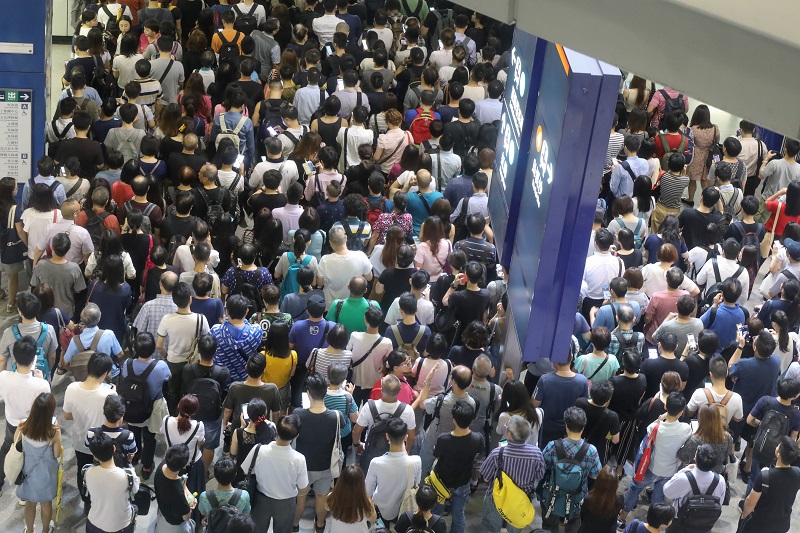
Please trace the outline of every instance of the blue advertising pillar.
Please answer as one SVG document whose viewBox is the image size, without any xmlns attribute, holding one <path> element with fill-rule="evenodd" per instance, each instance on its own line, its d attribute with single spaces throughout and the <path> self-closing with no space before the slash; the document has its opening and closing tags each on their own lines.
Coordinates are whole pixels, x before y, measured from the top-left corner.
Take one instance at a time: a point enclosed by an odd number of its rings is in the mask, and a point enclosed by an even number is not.
<svg viewBox="0 0 800 533">
<path fill-rule="evenodd" d="M 490 209 L 503 264 L 510 267 L 508 292 L 511 315 L 505 347 L 506 359 L 530 362 L 543 358 L 563 362 L 567 357 L 591 228 L 621 75 L 618 69 L 583 55 L 516 30 L 504 110 L 504 120 L 498 144 L 498 155 L 490 200 Z M 521 80 L 525 80 L 529 90 L 518 104 Z M 515 142 L 514 131 L 519 131 L 519 146 Z"/>
<path fill-rule="evenodd" d="M 36 174 L 36 162 L 44 153 L 45 138 L 44 133 L 48 110 L 49 65 L 51 34 L 50 13 L 52 9 L 52 0 L 35 0 L 4 10 L 0 23 L 0 94 L 0 177 L 11 176 L 21 183 Z"/>
</svg>

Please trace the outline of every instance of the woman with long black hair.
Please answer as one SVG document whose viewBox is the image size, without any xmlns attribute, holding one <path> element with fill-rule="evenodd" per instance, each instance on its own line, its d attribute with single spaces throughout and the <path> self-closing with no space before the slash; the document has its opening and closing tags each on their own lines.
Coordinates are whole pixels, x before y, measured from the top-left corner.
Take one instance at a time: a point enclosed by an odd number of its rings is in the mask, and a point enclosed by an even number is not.
<svg viewBox="0 0 800 533">
<path fill-rule="evenodd" d="M 766 209 L 771 214 L 765 225 L 766 231 L 773 232 L 773 226 L 775 238 L 782 238 L 786 225 L 792 222 L 800 223 L 800 182 L 792 182 L 785 188 L 781 189 L 766 200 Z M 780 199 L 785 195 L 785 200 Z M 777 224 L 775 219 L 777 216 Z"/>
<path fill-rule="evenodd" d="M 269 420 L 266 403 L 262 400 L 256 397 L 250 401 L 245 408 L 247 416 L 242 415 L 245 425 L 235 430 L 232 436 L 230 452 L 231 456 L 236 458 L 237 473 L 234 485 L 245 479 L 245 472 L 242 471 L 241 466 L 245 459 L 253 448 L 258 444 L 266 445 L 275 440 L 276 434 L 275 426 Z"/>
<path fill-rule="evenodd" d="M 0 221 L 5 229 L 15 228 L 22 243 L 27 246 L 27 236 L 21 216 L 22 210 L 15 200 L 18 188 L 16 179 L 9 177 L 5 177 L 0 180 Z M 12 313 L 16 305 L 16 297 L 18 290 L 18 280 L 19 274 L 24 268 L 24 261 L 8 263 L 0 260 L 0 273 L 4 273 L 8 279 L 8 291 L 0 290 L 0 299 L 8 296 L 7 313 Z"/>
</svg>

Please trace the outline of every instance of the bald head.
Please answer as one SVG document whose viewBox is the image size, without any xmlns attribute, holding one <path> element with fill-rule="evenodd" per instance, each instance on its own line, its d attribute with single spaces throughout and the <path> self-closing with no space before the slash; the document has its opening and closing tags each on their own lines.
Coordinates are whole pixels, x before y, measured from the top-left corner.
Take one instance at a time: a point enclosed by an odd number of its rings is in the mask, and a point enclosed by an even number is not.
<svg viewBox="0 0 800 533">
<path fill-rule="evenodd" d="M 198 175 L 202 183 L 208 183 L 215 182 L 217 176 L 218 170 L 216 166 L 212 164 L 207 164 L 202 166 Z"/>
<path fill-rule="evenodd" d="M 454 388 L 461 391 L 465 391 L 470 385 L 472 381 L 472 370 L 465 366 L 459 365 L 453 368 L 451 376 L 451 381 Z"/>
<path fill-rule="evenodd" d="M 365 278 L 361 276 L 357 276 L 352 278 L 349 284 L 349 288 L 351 297 L 355 298 L 359 298 L 363 297 L 366 292 L 367 288 L 367 282 Z"/>
<path fill-rule="evenodd" d="M 71 199 L 63 202 L 60 209 L 62 214 L 62 218 L 69 220 L 73 220 L 76 213 L 80 211 L 80 204 L 75 200 Z"/>
<path fill-rule="evenodd" d="M 431 173 L 426 169 L 422 169 L 416 172 L 418 187 L 421 189 L 427 189 L 431 186 L 432 178 Z"/>
<path fill-rule="evenodd" d="M 166 271 L 161 275 L 160 279 L 161 293 L 165 295 L 171 295 L 179 279 L 177 274 L 171 271 Z"/>
</svg>

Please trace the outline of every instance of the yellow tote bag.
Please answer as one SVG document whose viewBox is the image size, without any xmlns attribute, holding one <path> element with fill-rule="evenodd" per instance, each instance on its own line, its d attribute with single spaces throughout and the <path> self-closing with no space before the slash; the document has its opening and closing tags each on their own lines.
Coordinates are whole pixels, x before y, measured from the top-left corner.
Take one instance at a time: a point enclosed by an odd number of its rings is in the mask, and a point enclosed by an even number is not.
<svg viewBox="0 0 800 533">
<path fill-rule="evenodd" d="M 515 528 L 521 529 L 531 524 L 534 520 L 535 512 L 533 505 L 527 494 L 514 483 L 511 479 L 502 469 L 502 463 L 503 449 L 501 448 L 498 455 L 498 473 L 494 481 L 493 490 L 493 499 L 498 512 L 505 521 L 510 525 Z"/>
</svg>

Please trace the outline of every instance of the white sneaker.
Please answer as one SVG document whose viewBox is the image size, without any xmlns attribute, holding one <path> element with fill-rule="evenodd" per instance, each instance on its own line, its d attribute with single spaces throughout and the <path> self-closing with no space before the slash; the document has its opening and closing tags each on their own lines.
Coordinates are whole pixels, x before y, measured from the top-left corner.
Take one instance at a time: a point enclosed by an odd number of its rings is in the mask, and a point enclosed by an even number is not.
<svg viewBox="0 0 800 533">
<path fill-rule="evenodd" d="M 49 533 L 54 533 L 55 531 L 55 526 L 54 522 L 51 521 L 49 525 L 48 532 Z"/>
<path fill-rule="evenodd" d="M 20 506 L 24 506 L 26 503 L 26 501 L 21 499 L 20 500 L 19 498 L 18 503 Z"/>
</svg>

